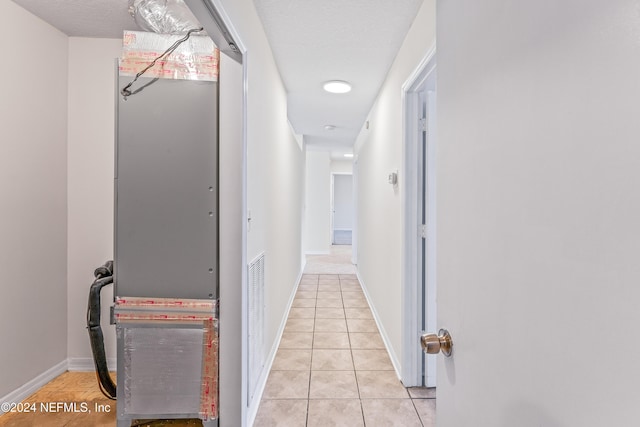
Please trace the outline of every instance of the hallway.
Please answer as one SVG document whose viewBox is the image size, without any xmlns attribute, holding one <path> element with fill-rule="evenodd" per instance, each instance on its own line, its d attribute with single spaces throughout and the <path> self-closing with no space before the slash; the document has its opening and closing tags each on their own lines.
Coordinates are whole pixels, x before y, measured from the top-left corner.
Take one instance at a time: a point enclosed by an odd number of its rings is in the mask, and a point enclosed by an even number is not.
<svg viewBox="0 0 640 427">
<path fill-rule="evenodd" d="M 355 274 L 355 267 L 350 264 L 351 246 L 333 246 L 331 255 L 308 256 L 304 274 L 300 282 L 265 389 L 254 425 L 258 427 L 277 426 L 328 426 L 332 425 L 365 426 L 435 426 L 435 389 L 403 388 L 394 370 L 360 284 Z"/>
</svg>

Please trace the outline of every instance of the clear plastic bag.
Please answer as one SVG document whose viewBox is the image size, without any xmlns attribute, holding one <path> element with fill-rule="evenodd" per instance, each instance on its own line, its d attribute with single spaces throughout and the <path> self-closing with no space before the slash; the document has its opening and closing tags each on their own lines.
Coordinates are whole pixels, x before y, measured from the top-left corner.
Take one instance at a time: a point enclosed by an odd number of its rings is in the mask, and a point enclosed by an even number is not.
<svg viewBox="0 0 640 427">
<path fill-rule="evenodd" d="M 183 34 L 192 29 L 201 27 L 199 22 L 186 5 L 183 0 L 129 0 L 129 12 L 137 24 L 142 30 L 163 34 Z M 204 31 L 198 34 L 205 35 Z"/>
</svg>

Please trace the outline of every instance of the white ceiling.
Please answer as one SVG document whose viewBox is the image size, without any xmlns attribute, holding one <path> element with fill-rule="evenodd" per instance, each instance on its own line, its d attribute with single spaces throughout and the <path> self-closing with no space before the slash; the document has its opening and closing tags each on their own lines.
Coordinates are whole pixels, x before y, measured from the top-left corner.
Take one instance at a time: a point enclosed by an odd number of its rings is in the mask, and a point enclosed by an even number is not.
<svg viewBox="0 0 640 427">
<path fill-rule="evenodd" d="M 128 0 L 12 0 L 17 4 L 60 30 L 69 36 L 104 38 L 122 38 L 122 30 L 139 30 L 133 19 L 128 12 Z"/>
<path fill-rule="evenodd" d="M 399 48 L 423 0 L 254 0 L 282 77 L 288 92 L 289 119 L 296 132 L 304 135 L 307 143 L 318 148 L 325 147 L 334 151 L 350 151 Z M 123 30 L 137 30 L 137 26 L 128 13 L 128 0 L 12 0 L 70 36 L 120 38 Z M 323 91 L 322 82 L 335 79 L 349 81 L 354 88 L 349 94 L 330 94 Z M 335 130 L 325 130 L 325 125 L 335 125 Z"/>
<path fill-rule="evenodd" d="M 353 145 L 391 65 L 423 0 L 254 0 L 288 93 L 289 119 L 297 133 L 304 134 L 307 144 L 349 148 Z M 352 83 L 353 89 L 349 94 L 330 94 L 323 91 L 322 83 L 331 79 L 345 80 Z M 330 131 L 324 129 L 324 125 L 335 125 L 335 129 Z"/>
</svg>

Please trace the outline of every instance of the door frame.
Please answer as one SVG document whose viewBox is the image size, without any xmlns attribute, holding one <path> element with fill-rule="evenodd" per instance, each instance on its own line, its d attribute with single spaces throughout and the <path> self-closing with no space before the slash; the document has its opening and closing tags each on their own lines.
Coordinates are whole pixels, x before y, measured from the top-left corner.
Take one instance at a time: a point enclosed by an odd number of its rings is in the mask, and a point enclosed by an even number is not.
<svg viewBox="0 0 640 427">
<path fill-rule="evenodd" d="M 419 93 L 424 87 L 429 76 L 436 69 L 436 50 L 434 45 L 426 54 L 402 86 L 403 142 L 403 158 L 405 174 L 404 180 L 405 184 L 402 196 L 402 204 L 404 209 L 403 240 L 402 299 L 402 365 L 401 380 L 405 386 L 422 386 L 422 352 L 419 339 L 422 332 L 417 320 L 423 317 L 423 300 L 421 278 L 418 274 L 422 256 L 420 227 L 421 221 L 419 214 L 422 202 L 422 186 L 420 173 L 423 167 L 420 144 L 422 136 L 419 127 Z M 434 171 L 428 171 L 430 178 L 435 176 Z M 435 286 L 434 282 L 427 286 Z"/>
<path fill-rule="evenodd" d="M 227 298 L 231 301 L 240 301 L 240 335 L 236 336 L 220 332 L 220 339 L 228 344 L 220 347 L 220 363 L 229 362 L 238 358 L 237 349 L 240 348 L 240 379 L 235 371 L 221 369 L 219 377 L 219 387 L 222 391 L 226 387 L 234 390 L 240 380 L 240 393 L 219 401 L 219 412 L 224 417 L 225 412 L 235 411 L 239 403 L 240 419 L 240 426 L 252 425 L 257 413 L 260 399 L 249 400 L 248 393 L 249 388 L 248 367 L 248 302 L 249 298 L 248 285 L 247 235 L 248 231 L 247 189 L 248 103 L 248 66 L 251 56 L 248 49 L 233 22 L 227 12 L 222 0 L 202 0 L 197 10 L 202 11 L 197 15 L 200 21 L 211 12 L 210 5 L 215 9 L 217 16 L 222 22 L 233 39 L 242 59 L 242 138 L 241 142 L 242 160 L 239 172 L 242 181 L 241 206 L 241 259 L 238 270 L 241 280 L 240 286 L 236 283 L 225 288 L 221 280 L 221 296 L 226 291 Z M 221 324 L 227 324 L 227 330 L 236 330 L 238 321 L 238 314 L 232 310 L 221 310 L 219 316 Z M 199 2 L 186 0 L 189 7 L 192 11 Z M 264 388 L 266 377 L 260 386 Z M 214 19 L 213 25 L 217 26 Z"/>
</svg>

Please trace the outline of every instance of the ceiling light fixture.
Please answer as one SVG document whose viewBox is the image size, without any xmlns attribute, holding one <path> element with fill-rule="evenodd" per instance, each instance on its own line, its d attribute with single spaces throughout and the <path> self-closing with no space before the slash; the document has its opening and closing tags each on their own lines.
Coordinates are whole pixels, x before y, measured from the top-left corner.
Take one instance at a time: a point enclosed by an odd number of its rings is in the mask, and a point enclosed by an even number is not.
<svg viewBox="0 0 640 427">
<path fill-rule="evenodd" d="M 335 129 L 336 127 L 333 125 L 326 125 L 324 126 L 325 130 L 331 131 Z"/>
<path fill-rule="evenodd" d="M 348 153 L 344 154 L 344 157 L 349 158 L 353 158 L 354 156 L 355 155 L 351 153 Z"/>
<path fill-rule="evenodd" d="M 351 84 L 345 81 L 335 80 L 331 80 L 333 81 L 328 81 L 324 83 L 323 87 L 325 91 L 332 93 L 336 93 L 338 94 L 350 92 L 352 87 Z"/>
</svg>

